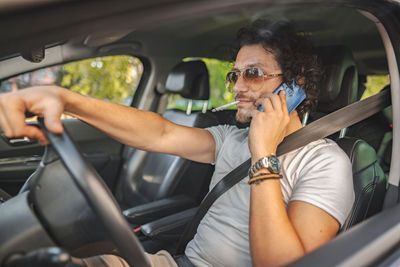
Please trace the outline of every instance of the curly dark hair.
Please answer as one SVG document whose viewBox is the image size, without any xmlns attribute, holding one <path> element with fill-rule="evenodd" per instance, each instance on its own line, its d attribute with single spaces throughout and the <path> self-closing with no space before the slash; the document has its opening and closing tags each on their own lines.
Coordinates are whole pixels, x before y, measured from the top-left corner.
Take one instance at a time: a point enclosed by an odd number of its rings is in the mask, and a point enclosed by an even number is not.
<svg viewBox="0 0 400 267">
<path fill-rule="evenodd" d="M 313 47 L 306 38 L 304 33 L 296 33 L 292 24 L 285 21 L 276 21 L 260 20 L 255 21 L 248 27 L 240 29 L 237 34 L 237 42 L 234 48 L 235 55 L 241 47 L 248 45 L 260 44 L 269 52 L 273 54 L 283 73 L 282 80 L 290 87 L 293 80 L 299 82 L 307 95 L 306 98 L 296 109 L 301 119 L 306 112 L 315 110 L 318 103 L 319 85 L 323 72 L 321 65 Z"/>
</svg>

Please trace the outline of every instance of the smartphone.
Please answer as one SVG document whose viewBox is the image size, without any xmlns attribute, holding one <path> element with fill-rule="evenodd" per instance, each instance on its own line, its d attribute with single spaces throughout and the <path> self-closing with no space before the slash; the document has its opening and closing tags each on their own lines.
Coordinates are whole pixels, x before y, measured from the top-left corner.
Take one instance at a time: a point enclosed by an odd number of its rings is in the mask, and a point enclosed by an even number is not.
<svg viewBox="0 0 400 267">
<path fill-rule="evenodd" d="M 277 89 L 274 90 L 273 93 L 278 95 L 281 90 L 285 90 L 286 92 L 286 101 L 289 114 L 295 109 L 296 109 L 299 104 L 306 98 L 306 95 L 304 91 L 297 83 L 293 82 L 291 88 L 285 83 L 280 84 Z M 259 111 L 263 111 L 263 110 L 262 106 L 259 106 L 258 109 Z"/>
</svg>

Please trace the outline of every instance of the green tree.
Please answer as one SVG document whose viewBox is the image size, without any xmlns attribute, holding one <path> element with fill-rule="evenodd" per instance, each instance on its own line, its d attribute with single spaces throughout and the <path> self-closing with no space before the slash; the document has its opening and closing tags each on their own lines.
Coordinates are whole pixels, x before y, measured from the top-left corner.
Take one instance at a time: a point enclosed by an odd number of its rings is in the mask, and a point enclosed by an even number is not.
<svg viewBox="0 0 400 267">
<path fill-rule="evenodd" d="M 111 102 L 129 104 L 128 102 L 134 94 L 141 77 L 143 70 L 143 66 L 139 59 L 129 56 L 110 56 L 95 58 L 68 63 L 63 65 L 61 75 L 61 86 L 68 88 L 73 91 L 86 95 L 111 101 Z"/>
<path fill-rule="evenodd" d="M 232 68 L 232 62 L 223 61 L 215 59 L 211 59 L 203 58 L 202 60 L 204 61 L 207 67 L 209 73 L 210 79 L 210 94 L 211 107 L 216 107 L 234 101 L 234 95 L 226 90 L 225 83 L 225 79 L 226 75 Z M 232 108 L 236 108 L 234 105 Z"/>
<path fill-rule="evenodd" d="M 376 94 L 377 93 L 381 91 L 386 85 L 390 84 L 390 80 L 389 75 L 369 75 L 368 74 L 366 83 L 364 85 L 366 88 L 361 98 L 362 99 L 364 99 Z"/>
</svg>

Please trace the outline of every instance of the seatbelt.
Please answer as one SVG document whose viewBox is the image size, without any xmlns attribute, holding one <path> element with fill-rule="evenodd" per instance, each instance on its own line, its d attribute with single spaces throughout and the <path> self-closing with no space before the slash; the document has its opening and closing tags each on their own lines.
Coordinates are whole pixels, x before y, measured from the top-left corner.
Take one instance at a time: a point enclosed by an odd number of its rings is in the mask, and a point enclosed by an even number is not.
<svg viewBox="0 0 400 267">
<path fill-rule="evenodd" d="M 0 190 L 0 204 L 6 201 L 12 197 L 12 196 L 8 194 L 8 193 L 1 189 Z"/>
<path fill-rule="evenodd" d="M 313 141 L 323 138 L 341 130 L 367 118 L 378 112 L 391 104 L 390 94 L 390 90 L 386 89 L 375 95 L 358 102 L 349 105 L 327 115 L 315 121 L 293 133 L 285 137 L 277 149 L 277 156 L 279 156 L 301 147 Z M 191 221 L 186 227 L 178 243 L 176 255 L 183 254 L 187 243 L 193 238 L 197 230 L 198 225 L 213 203 L 224 193 L 248 175 L 248 170 L 251 166 L 251 160 L 250 158 L 221 179 L 206 196 L 201 203 L 196 213 Z"/>
</svg>

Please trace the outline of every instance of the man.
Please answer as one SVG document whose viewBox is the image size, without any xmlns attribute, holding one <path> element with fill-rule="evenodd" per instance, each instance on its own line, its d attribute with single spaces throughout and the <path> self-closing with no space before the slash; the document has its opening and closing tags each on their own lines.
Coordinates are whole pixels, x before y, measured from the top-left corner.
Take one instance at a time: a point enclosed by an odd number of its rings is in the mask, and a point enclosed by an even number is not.
<svg viewBox="0 0 400 267">
<path fill-rule="evenodd" d="M 287 264 L 320 246 L 334 237 L 350 211 L 354 197 L 350 162 L 342 150 L 332 141 L 325 139 L 316 141 L 279 157 L 281 167 L 256 164 L 262 158 L 273 159 L 278 145 L 284 137 L 301 128 L 300 116 L 316 105 L 320 72 L 316 57 L 311 54 L 302 37 L 298 36 L 287 24 L 257 21 L 249 28 L 241 29 L 238 34 L 239 47 L 234 68 L 227 76 L 227 87 L 232 88 L 237 95 L 238 104 L 237 119 L 242 122 L 252 121 L 248 129 L 239 129 L 233 126 L 222 125 L 205 129 L 198 129 L 176 125 L 155 114 L 90 98 L 56 87 L 36 87 L 0 97 L 0 125 L 8 137 L 28 136 L 47 144 L 45 136 L 37 128 L 25 125 L 23 112 L 28 111 L 44 116 L 47 127 L 56 134 L 62 131 L 60 115 L 64 112 L 91 124 L 123 143 L 140 149 L 177 155 L 191 160 L 216 164 L 210 188 L 229 172 L 250 157 L 252 161 L 251 180 L 245 178 L 218 199 L 200 223 L 195 237 L 188 245 L 185 252 L 185 261 L 198 266 L 275 266 Z M 278 95 L 271 93 L 283 82 L 290 84 L 294 81 L 305 89 L 308 98 L 290 115 L 286 105 L 286 96 L 284 90 Z M 151 258 L 162 257 L 172 259 L 169 255 L 162 253 Z M 257 110 L 260 105 L 264 111 Z"/>
</svg>

